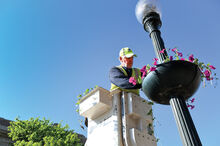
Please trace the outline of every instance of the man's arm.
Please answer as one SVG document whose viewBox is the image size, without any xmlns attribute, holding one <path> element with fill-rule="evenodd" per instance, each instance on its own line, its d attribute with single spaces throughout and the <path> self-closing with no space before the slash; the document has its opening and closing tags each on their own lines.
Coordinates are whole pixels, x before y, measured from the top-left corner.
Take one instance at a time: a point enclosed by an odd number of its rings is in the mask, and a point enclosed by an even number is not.
<svg viewBox="0 0 220 146">
<path fill-rule="evenodd" d="M 130 76 L 125 76 L 123 72 L 118 68 L 116 67 L 114 67 L 110 69 L 109 76 L 111 82 L 117 86 L 123 89 L 137 89 L 141 88 L 141 84 L 136 84 L 135 86 L 131 83 L 129 81 Z"/>
</svg>

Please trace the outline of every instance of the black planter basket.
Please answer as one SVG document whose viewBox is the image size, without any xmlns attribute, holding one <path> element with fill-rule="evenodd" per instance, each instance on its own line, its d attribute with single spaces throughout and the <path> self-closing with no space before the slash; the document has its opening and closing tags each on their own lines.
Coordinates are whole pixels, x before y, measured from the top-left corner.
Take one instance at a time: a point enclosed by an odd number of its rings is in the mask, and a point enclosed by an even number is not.
<svg viewBox="0 0 220 146">
<path fill-rule="evenodd" d="M 156 70 L 151 72 L 147 75 L 143 81 L 142 85 L 142 89 L 146 96 L 153 101 L 161 104 L 170 105 L 169 100 L 170 102 L 171 97 L 181 97 L 185 99 L 186 100 L 192 96 L 195 93 L 199 86 L 201 81 L 201 72 L 197 65 L 193 63 L 186 61 L 178 60 L 174 60 L 176 61 L 171 61 L 157 65 Z"/>
</svg>

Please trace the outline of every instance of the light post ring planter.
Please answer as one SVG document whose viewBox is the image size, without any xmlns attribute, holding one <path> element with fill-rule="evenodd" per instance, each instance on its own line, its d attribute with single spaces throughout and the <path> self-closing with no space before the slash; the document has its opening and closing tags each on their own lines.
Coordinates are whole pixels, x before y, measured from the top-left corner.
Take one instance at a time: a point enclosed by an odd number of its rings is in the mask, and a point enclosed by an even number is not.
<svg viewBox="0 0 220 146">
<path fill-rule="evenodd" d="M 186 61 L 178 60 L 173 60 L 175 61 L 171 61 L 157 65 L 155 71 L 151 71 L 144 79 L 142 85 L 142 89 L 146 96 L 153 101 L 160 104 L 170 105 L 169 100 L 170 102 L 171 97 L 181 97 L 185 99 L 186 100 L 192 96 L 195 93 L 199 86 L 201 82 L 201 72 L 199 68 L 196 64 Z"/>
</svg>

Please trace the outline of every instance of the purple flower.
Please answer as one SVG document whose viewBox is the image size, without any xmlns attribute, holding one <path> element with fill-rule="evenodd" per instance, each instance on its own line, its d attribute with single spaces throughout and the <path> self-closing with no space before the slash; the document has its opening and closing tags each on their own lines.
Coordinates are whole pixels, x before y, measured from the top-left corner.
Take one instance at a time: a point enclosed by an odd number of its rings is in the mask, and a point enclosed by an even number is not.
<svg viewBox="0 0 220 146">
<path fill-rule="evenodd" d="M 196 107 L 193 105 L 189 105 L 189 104 L 186 106 L 191 108 L 191 110 Z"/>
<path fill-rule="evenodd" d="M 176 52 L 177 48 L 174 48 L 170 50 L 174 51 L 172 52 Z"/>
<path fill-rule="evenodd" d="M 185 58 L 181 58 L 180 60 L 185 61 Z"/>
<path fill-rule="evenodd" d="M 141 72 L 143 73 L 144 71 L 145 73 L 146 67 L 147 66 L 145 66 L 141 68 L 140 71 Z"/>
<path fill-rule="evenodd" d="M 170 56 L 169 59 L 171 62 L 173 60 L 173 56 Z"/>
<path fill-rule="evenodd" d="M 134 85 L 136 85 L 136 81 L 134 77 L 130 77 L 129 79 L 130 80 L 128 81 Z"/>
<path fill-rule="evenodd" d="M 195 98 L 194 98 L 190 100 L 192 104 L 195 100 Z"/>
<path fill-rule="evenodd" d="M 155 71 L 156 69 L 156 67 L 151 67 L 149 71 Z"/>
<path fill-rule="evenodd" d="M 209 65 L 210 69 L 214 69 L 213 70 L 217 68 L 213 67 L 215 66 Z"/>
<path fill-rule="evenodd" d="M 177 54 L 180 58 L 181 57 L 184 55 L 180 52 L 177 52 Z"/>
<path fill-rule="evenodd" d="M 192 53 L 189 57 L 189 61 L 192 62 L 194 61 L 194 57 Z"/>
<path fill-rule="evenodd" d="M 191 110 L 195 108 L 195 106 L 193 105 L 191 105 Z"/>
<path fill-rule="evenodd" d="M 163 49 L 158 53 L 164 53 L 165 49 Z"/>
</svg>

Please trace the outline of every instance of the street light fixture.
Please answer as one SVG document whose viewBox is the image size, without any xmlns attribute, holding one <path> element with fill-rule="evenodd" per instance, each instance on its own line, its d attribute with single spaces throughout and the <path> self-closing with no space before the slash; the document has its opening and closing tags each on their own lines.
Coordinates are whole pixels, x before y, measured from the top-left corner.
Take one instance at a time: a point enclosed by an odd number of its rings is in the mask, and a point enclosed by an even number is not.
<svg viewBox="0 0 220 146">
<path fill-rule="evenodd" d="M 165 48 L 164 43 L 160 35 L 160 30 L 159 30 L 162 24 L 161 20 L 160 19 L 160 11 L 157 6 L 158 4 L 156 0 L 139 0 L 136 7 L 136 16 L 138 20 L 142 25 L 143 23 L 144 28 L 148 33 L 149 31 L 150 37 L 151 37 L 153 42 L 154 48 L 156 55 L 159 60 L 160 63 L 162 63 L 166 58 L 168 56 L 166 51 L 162 54 L 159 52 L 161 51 Z"/>
<path fill-rule="evenodd" d="M 168 56 L 168 55 L 165 49 L 163 54 L 159 52 L 165 48 L 163 40 L 161 37 L 160 28 L 162 24 L 160 17 L 160 12 L 157 7 L 157 1 L 153 0 L 139 0 L 136 7 L 136 15 L 139 22 L 143 25 L 145 30 L 149 33 L 152 40 L 155 52 L 158 59 L 161 64 L 157 65 L 156 71 L 151 72 L 147 75 L 143 81 L 142 86 L 143 91 L 147 97 L 156 102 L 160 104 L 171 105 L 172 110 L 174 115 L 181 138 L 184 146 L 200 146 L 202 145 L 191 117 L 187 107 L 185 101 L 189 98 L 195 93 L 199 86 L 201 81 L 201 72 L 196 64 L 186 61 L 172 61 L 163 63 Z"/>
</svg>

